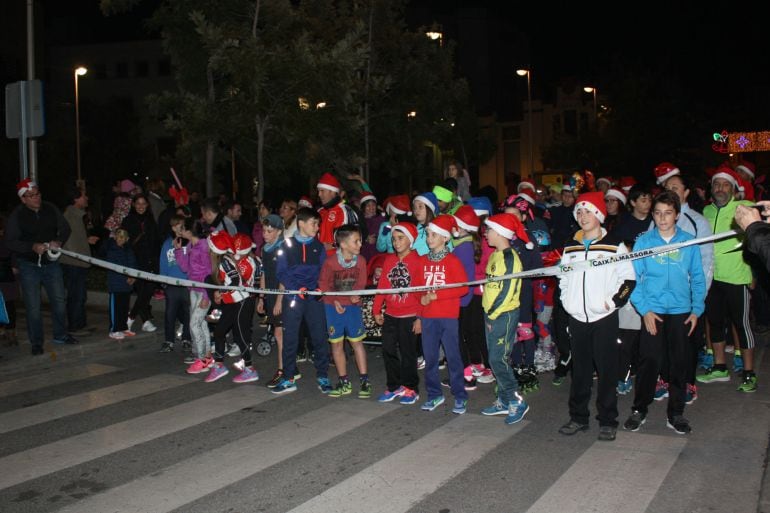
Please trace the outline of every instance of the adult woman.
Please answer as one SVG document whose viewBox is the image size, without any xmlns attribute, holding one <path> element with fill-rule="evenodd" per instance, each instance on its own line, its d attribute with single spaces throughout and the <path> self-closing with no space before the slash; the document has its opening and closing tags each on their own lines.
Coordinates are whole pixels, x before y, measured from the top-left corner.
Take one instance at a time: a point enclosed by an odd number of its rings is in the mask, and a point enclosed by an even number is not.
<svg viewBox="0 0 770 513">
<path fill-rule="evenodd" d="M 158 227 L 152 214 L 147 197 L 143 194 L 136 194 L 133 199 L 131 210 L 122 223 L 122 228 L 128 232 L 131 245 L 136 257 L 138 269 L 146 272 L 157 273 L 159 264 L 159 252 L 160 248 Z M 152 332 L 157 329 L 152 321 L 152 316 L 149 303 L 155 287 L 153 283 L 145 280 L 137 279 L 135 283 L 135 288 L 137 295 L 134 305 L 130 311 L 127 324 L 129 332 L 133 331 L 131 326 L 138 315 L 143 321 L 142 331 Z"/>
</svg>

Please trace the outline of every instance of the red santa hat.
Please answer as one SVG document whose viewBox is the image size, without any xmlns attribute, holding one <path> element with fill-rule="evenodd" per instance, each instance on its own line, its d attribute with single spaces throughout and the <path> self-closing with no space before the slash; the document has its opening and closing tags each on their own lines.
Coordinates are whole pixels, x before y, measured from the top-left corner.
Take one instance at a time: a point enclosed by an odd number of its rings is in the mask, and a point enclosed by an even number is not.
<svg viewBox="0 0 770 513">
<path fill-rule="evenodd" d="M 318 189 L 324 189 L 339 193 L 341 189 L 340 182 L 331 174 L 327 172 L 322 175 L 319 180 L 317 186 Z"/>
<path fill-rule="evenodd" d="M 654 167 L 654 172 L 656 179 L 656 183 L 661 186 L 667 179 L 677 175 L 681 175 L 680 169 L 673 164 L 668 162 L 663 162 Z"/>
<path fill-rule="evenodd" d="M 208 240 L 209 249 L 216 254 L 222 255 L 228 252 L 232 252 L 232 239 L 226 231 L 220 230 L 209 235 Z"/>
<path fill-rule="evenodd" d="M 369 192 L 365 194 L 360 198 L 359 205 L 363 206 L 366 201 L 373 201 L 376 203 L 377 200 L 375 196 L 370 192 Z"/>
<path fill-rule="evenodd" d="M 711 178 L 711 182 L 713 185 L 714 180 L 719 178 L 726 180 L 732 184 L 733 188 L 737 190 L 739 186 L 739 178 L 733 169 L 729 168 L 726 164 L 721 164 L 715 171 Z"/>
<path fill-rule="evenodd" d="M 631 176 L 622 176 L 619 181 L 619 185 L 622 190 L 627 194 L 633 186 L 637 183 L 635 179 Z"/>
<path fill-rule="evenodd" d="M 410 247 L 413 245 L 418 236 L 418 231 L 416 227 L 413 223 L 406 222 L 402 222 L 397 224 L 392 227 L 392 231 L 399 231 L 403 233 L 410 241 Z"/>
<path fill-rule="evenodd" d="M 739 176 L 738 179 L 739 182 L 738 189 L 742 196 L 741 200 L 742 199 L 750 201 L 755 201 L 755 195 L 754 188 L 750 180 L 746 180 Z"/>
<path fill-rule="evenodd" d="M 532 195 L 527 192 L 523 192 L 519 191 L 516 197 L 519 198 L 526 200 L 530 205 L 535 205 L 536 202 L 535 199 Z"/>
<path fill-rule="evenodd" d="M 749 175 L 750 179 L 754 180 L 756 176 L 756 169 L 753 163 L 746 161 L 744 161 L 736 166 L 736 171 L 741 171 Z"/>
<path fill-rule="evenodd" d="M 393 213 L 397 215 L 411 215 L 411 202 L 409 196 L 405 194 L 397 195 L 386 198 L 385 209 L 388 214 Z"/>
<path fill-rule="evenodd" d="M 256 247 L 252 240 L 248 235 L 242 233 L 238 233 L 232 237 L 232 248 L 233 252 L 237 255 L 244 256 L 250 253 L 252 249 Z"/>
<path fill-rule="evenodd" d="M 452 215 L 448 215 L 444 214 L 437 217 L 428 225 L 427 229 L 432 231 L 437 234 L 445 237 L 449 239 L 452 237 L 452 232 L 457 226 L 455 219 Z"/>
<path fill-rule="evenodd" d="M 485 225 L 500 235 L 510 240 L 519 239 L 523 241 L 527 249 L 534 249 L 534 244 L 530 241 L 524 226 L 521 221 L 516 215 L 507 213 L 502 213 L 491 216 L 485 221 Z"/>
<path fill-rule="evenodd" d="M 480 225 L 480 220 L 473 208 L 469 205 L 463 205 L 453 215 L 455 219 L 457 226 L 469 232 L 477 232 Z"/>
<path fill-rule="evenodd" d="M 301 208 L 313 208 L 313 206 L 312 202 L 309 197 L 305 196 L 303 196 L 299 199 L 298 203 L 298 207 Z"/>
<path fill-rule="evenodd" d="M 536 187 L 534 181 L 527 179 L 522 181 L 518 184 L 517 188 L 517 192 L 519 193 L 524 189 L 530 189 L 534 192 L 536 192 Z"/>
<path fill-rule="evenodd" d="M 592 213 L 596 216 L 600 223 L 604 222 L 607 214 L 606 205 L 603 194 L 597 191 L 598 192 L 591 192 L 583 193 L 579 195 L 574 206 L 573 213 L 576 220 L 577 218 L 577 211 L 582 208 Z"/>
<path fill-rule="evenodd" d="M 605 194 L 605 198 L 608 197 L 613 197 L 617 199 L 623 203 L 623 205 L 627 205 L 627 197 L 625 193 L 620 189 L 616 187 L 612 187 L 612 188 L 608 190 Z"/>
<path fill-rule="evenodd" d="M 613 183 L 613 181 L 611 177 L 601 177 L 597 179 L 596 182 L 597 186 L 600 182 L 604 182 L 607 183 L 608 187 L 612 187 Z"/>
<path fill-rule="evenodd" d="M 27 178 L 16 184 L 17 194 L 20 198 L 27 192 L 31 189 L 38 187 L 37 183 L 33 181 L 29 178 Z"/>
</svg>

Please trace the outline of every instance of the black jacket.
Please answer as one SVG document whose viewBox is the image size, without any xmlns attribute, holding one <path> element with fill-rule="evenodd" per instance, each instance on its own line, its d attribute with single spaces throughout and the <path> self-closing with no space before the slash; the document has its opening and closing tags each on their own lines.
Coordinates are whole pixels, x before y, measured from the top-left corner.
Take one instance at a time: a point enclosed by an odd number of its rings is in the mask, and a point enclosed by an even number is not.
<svg viewBox="0 0 770 513">
<path fill-rule="evenodd" d="M 133 208 L 122 222 L 122 228 L 128 231 L 132 248 L 136 257 L 137 266 L 139 270 L 157 273 L 159 266 L 160 239 L 157 225 L 149 209 L 143 215 L 139 215 Z"/>
<path fill-rule="evenodd" d="M 5 238 L 7 247 L 21 259 L 37 262 L 39 256 L 31 249 L 34 243 L 46 243 L 52 241 L 58 241 L 63 245 L 69 237 L 71 232 L 69 225 L 57 207 L 51 203 L 43 201 L 40 209 L 36 212 L 21 204 L 14 209 L 7 221 Z M 44 252 L 41 263 L 48 263 L 47 256 Z"/>
<path fill-rule="evenodd" d="M 756 255 L 770 272 L 770 224 L 760 221 L 756 221 L 748 226 L 746 230 L 746 238 L 744 242 L 744 246 L 746 250 Z"/>
</svg>

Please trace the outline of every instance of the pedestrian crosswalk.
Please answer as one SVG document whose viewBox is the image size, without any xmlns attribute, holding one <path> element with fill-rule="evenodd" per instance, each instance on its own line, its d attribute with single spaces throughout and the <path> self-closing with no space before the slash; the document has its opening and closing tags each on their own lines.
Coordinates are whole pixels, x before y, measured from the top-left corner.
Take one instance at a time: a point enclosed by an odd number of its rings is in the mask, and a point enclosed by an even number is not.
<svg viewBox="0 0 770 513">
<path fill-rule="evenodd" d="M 52 370 L 36 379 L 19 378 L 0 383 L 0 395 L 14 399 L 13 404 L 31 404 L 0 413 L 0 434 L 16 441 L 22 433 L 41 443 L 3 449 L 0 465 L 0 502 L 2 511 L 69 512 L 73 513 L 202 511 L 349 512 L 486 511 L 569 512 L 654 511 L 655 498 L 687 449 L 691 439 L 675 435 L 620 432 L 615 443 L 597 442 L 585 435 L 568 439 L 556 435 L 557 422 L 545 428 L 528 418 L 514 426 L 506 426 L 499 417 L 485 417 L 471 411 L 464 415 L 453 415 L 449 408 L 426 414 L 417 408 L 349 398 L 337 399 L 321 396 L 309 377 L 300 382 L 300 390 L 288 397 L 272 395 L 263 385 L 203 384 L 199 377 L 168 370 L 138 375 L 118 366 L 88 364 Z M 117 408 L 138 413 L 89 427 L 87 421 L 101 412 Z M 105 385 L 85 392 L 67 384 L 90 378 Z M 31 400 L 41 388 L 55 386 L 55 394 L 39 402 Z M 497 496 L 491 508 L 482 507 L 486 496 Z"/>
</svg>

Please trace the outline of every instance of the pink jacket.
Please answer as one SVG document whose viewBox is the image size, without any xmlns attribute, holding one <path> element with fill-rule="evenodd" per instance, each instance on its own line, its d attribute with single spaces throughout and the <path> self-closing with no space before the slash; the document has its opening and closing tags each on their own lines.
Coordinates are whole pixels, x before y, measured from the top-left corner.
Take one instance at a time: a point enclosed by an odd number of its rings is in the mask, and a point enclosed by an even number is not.
<svg viewBox="0 0 770 513">
<path fill-rule="evenodd" d="M 194 243 L 191 243 L 180 249 L 175 249 L 175 258 L 181 270 L 186 273 L 189 279 L 195 281 L 202 282 L 212 273 L 212 266 L 207 239 L 203 238 Z M 204 288 L 192 288 L 197 291 L 206 292 Z"/>
</svg>

